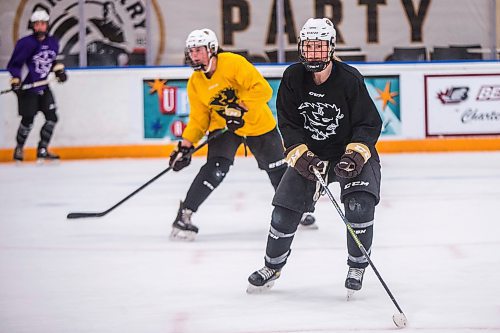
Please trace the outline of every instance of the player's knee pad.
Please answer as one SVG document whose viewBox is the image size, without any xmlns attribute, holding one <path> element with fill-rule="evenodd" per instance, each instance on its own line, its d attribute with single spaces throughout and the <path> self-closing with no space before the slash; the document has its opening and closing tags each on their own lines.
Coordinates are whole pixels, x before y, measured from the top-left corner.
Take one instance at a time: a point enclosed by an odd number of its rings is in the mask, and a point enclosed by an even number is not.
<svg viewBox="0 0 500 333">
<path fill-rule="evenodd" d="M 30 130 L 33 125 L 34 120 L 34 116 L 23 116 L 21 120 L 21 124 L 25 127 L 30 127 Z"/>
<path fill-rule="evenodd" d="M 46 116 L 46 121 L 48 122 L 57 123 L 58 119 L 58 117 L 56 113 L 54 112 L 50 112 L 52 113 L 47 113 Z"/>
<path fill-rule="evenodd" d="M 374 216 L 376 199 L 373 195 L 367 192 L 362 191 L 358 191 L 347 194 L 344 199 L 345 215 L 348 221 L 352 223 L 360 223 L 369 222 L 374 220 Z"/>
<path fill-rule="evenodd" d="M 215 157 L 207 160 L 207 163 L 199 170 L 203 180 L 203 184 L 212 190 L 216 188 L 223 180 L 228 172 L 232 163 L 231 161 L 225 158 L 219 157 Z"/>
<path fill-rule="evenodd" d="M 47 120 L 42 127 L 42 130 L 44 130 L 52 132 L 56 124 L 56 122 L 49 120 Z"/>
<path fill-rule="evenodd" d="M 277 231 L 278 233 L 291 234 L 295 233 L 296 230 L 302 216 L 302 213 L 297 212 L 280 206 L 275 206 L 274 211 L 273 209 L 271 224 L 271 228 Z"/>
</svg>

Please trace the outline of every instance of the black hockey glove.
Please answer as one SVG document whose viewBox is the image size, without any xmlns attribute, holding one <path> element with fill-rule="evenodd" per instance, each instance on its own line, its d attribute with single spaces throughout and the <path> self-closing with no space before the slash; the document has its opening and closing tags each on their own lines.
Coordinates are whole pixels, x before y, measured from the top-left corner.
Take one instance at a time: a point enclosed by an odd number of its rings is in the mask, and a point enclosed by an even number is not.
<svg viewBox="0 0 500 333">
<path fill-rule="evenodd" d="M 334 170 L 336 175 L 342 178 L 352 178 L 358 176 L 361 172 L 364 165 L 371 155 L 369 148 L 365 145 L 360 143 L 351 143 L 347 145 L 345 153 L 342 156 L 339 162 L 335 165 Z"/>
<path fill-rule="evenodd" d="M 285 154 L 287 163 L 291 166 L 296 169 L 299 174 L 305 178 L 312 181 L 316 181 L 317 179 L 313 171 L 313 167 L 317 169 L 321 172 L 326 168 L 326 163 L 318 158 L 313 152 L 311 152 L 305 144 L 297 144 L 290 147 L 285 150 Z"/>
<path fill-rule="evenodd" d="M 58 82 L 62 83 L 66 81 L 67 80 L 67 76 L 66 74 L 64 65 L 60 63 L 59 63 L 55 65 L 53 69 L 55 75 Z"/>
<path fill-rule="evenodd" d="M 10 83 L 12 91 L 16 92 L 20 90 L 21 88 L 21 80 L 19 79 L 20 78 L 14 77 L 10 79 Z"/>
<path fill-rule="evenodd" d="M 194 149 L 193 145 L 189 147 L 181 146 L 181 141 L 179 141 L 178 144 L 177 148 L 171 153 L 170 157 L 169 164 L 172 168 L 175 171 L 179 171 L 188 166 L 191 162 L 191 154 Z"/>
<path fill-rule="evenodd" d="M 243 118 L 244 113 L 248 111 L 244 107 L 239 104 L 235 103 L 229 103 L 223 110 L 218 113 L 226 120 L 226 125 L 229 130 L 233 132 L 244 126 L 245 122 Z"/>
</svg>

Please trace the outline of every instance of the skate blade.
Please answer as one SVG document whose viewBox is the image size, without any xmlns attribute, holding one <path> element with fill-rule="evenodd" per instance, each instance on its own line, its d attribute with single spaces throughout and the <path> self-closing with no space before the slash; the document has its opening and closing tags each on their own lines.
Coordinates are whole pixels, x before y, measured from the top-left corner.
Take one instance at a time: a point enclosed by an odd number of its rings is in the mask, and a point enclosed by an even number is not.
<svg viewBox="0 0 500 333">
<path fill-rule="evenodd" d="M 52 159 L 37 158 L 36 163 L 36 164 L 40 166 L 47 165 L 59 165 L 60 163 L 60 159 Z"/>
<path fill-rule="evenodd" d="M 175 228 L 173 228 L 171 233 L 170 235 L 170 239 L 176 241 L 183 241 L 190 242 L 194 241 L 196 237 L 196 233 L 191 231 L 180 230 Z"/>
<path fill-rule="evenodd" d="M 347 289 L 346 301 L 348 301 L 352 300 L 356 291 L 357 290 Z"/>
<path fill-rule="evenodd" d="M 274 285 L 275 280 L 271 281 L 262 286 L 255 286 L 251 284 L 248 285 L 246 292 L 249 294 L 258 294 L 268 292 Z"/>
</svg>

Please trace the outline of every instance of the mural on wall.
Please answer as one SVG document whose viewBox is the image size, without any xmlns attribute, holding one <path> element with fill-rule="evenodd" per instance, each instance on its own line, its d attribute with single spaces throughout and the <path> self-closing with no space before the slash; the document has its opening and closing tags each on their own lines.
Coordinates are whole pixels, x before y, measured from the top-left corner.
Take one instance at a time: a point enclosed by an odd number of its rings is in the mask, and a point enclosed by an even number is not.
<svg viewBox="0 0 500 333">
<path fill-rule="evenodd" d="M 382 136 L 397 136 L 402 134 L 400 102 L 399 76 L 368 76 L 364 78 L 368 91 L 378 110 L 383 122 L 382 129 Z"/>
<path fill-rule="evenodd" d="M 132 4 L 121 1 L 95 0 L 85 0 L 84 4 L 86 36 L 85 41 L 87 52 L 87 61 L 89 66 L 116 66 L 145 65 L 146 37 L 146 6 L 145 1 L 137 1 Z M 45 10 L 50 16 L 49 33 L 57 38 L 60 43 L 60 60 L 68 67 L 78 67 L 80 46 L 79 33 L 80 17 L 79 0 L 44 1 L 34 0 L 20 1 L 15 11 L 16 15 L 12 27 L 12 34 L 13 42 L 26 35 L 31 33 L 29 26 L 29 18 L 34 10 Z M 158 20 L 163 19 L 155 0 L 153 0 L 154 17 Z M 153 32 L 163 37 L 165 32 L 163 23 Z M 164 50 L 164 38 L 159 41 L 158 50 Z"/>
<path fill-rule="evenodd" d="M 150 80 L 143 80 L 144 120 L 144 138 L 151 139 L 168 138 L 172 140 L 180 138 L 188 120 L 189 112 L 189 106 L 186 88 L 187 80 L 177 80 L 154 79 Z"/>
<path fill-rule="evenodd" d="M 171 140 L 179 139 L 188 121 L 189 107 L 186 88 L 187 80 L 170 80 L 158 78 L 160 79 L 143 80 L 144 112 L 144 139 L 158 139 L 167 138 Z M 365 78 L 367 89 L 379 112 L 383 121 L 382 136 L 394 136 L 401 135 L 401 120 L 399 86 L 399 76 L 370 76 Z M 278 89 L 281 79 L 277 78 L 269 78 L 267 79 L 273 90 L 273 94 L 269 105 L 276 118 L 276 100 Z"/>
<path fill-rule="evenodd" d="M 144 64 L 144 50 L 149 42 L 155 65 L 182 65 L 184 61 L 184 50 L 185 40 L 191 30 L 204 27 L 212 29 L 218 36 L 219 44 L 224 50 L 240 53 L 255 63 L 276 62 L 279 42 L 276 9 L 276 0 L 203 0 L 180 0 L 83 0 L 84 22 L 87 32 L 87 45 L 90 64 L 124 64 L 129 57 L 129 64 Z M 284 0 L 284 16 L 282 20 L 284 31 L 283 43 L 286 62 L 297 61 L 297 39 L 300 28 L 309 17 L 328 17 L 335 25 L 337 32 L 337 52 L 347 61 L 363 60 L 372 61 L 384 61 L 393 55 L 393 47 L 425 47 L 427 52 L 432 52 L 434 47 L 474 45 L 479 48 L 492 48 L 490 28 L 492 24 L 492 0 L 390 0 Z M 77 61 L 80 17 L 78 6 L 79 0 L 25 0 L 11 1 L 0 1 L 0 67 L 5 66 L 13 49 L 15 40 L 29 32 L 28 23 L 29 17 L 35 8 L 44 8 L 51 14 L 52 31 L 65 44 L 63 54 L 66 61 L 74 65 Z M 463 29 L 463 22 L 456 17 L 467 17 L 467 28 Z M 148 26 L 152 29 L 150 34 L 145 33 Z M 147 23 L 147 16 L 152 20 Z"/>
</svg>

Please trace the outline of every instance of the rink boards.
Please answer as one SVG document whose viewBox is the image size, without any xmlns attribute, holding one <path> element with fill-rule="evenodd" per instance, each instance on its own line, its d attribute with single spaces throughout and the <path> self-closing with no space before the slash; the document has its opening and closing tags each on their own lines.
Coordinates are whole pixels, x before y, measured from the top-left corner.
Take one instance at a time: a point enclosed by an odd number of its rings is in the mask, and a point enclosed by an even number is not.
<svg viewBox="0 0 500 333">
<path fill-rule="evenodd" d="M 64 84 L 51 83 L 58 109 L 59 119 L 52 145 L 63 159 L 122 157 L 156 157 L 168 155 L 188 120 L 189 108 L 186 98 L 185 83 L 191 72 L 189 67 L 141 67 L 135 68 L 68 69 L 69 81 Z M 373 63 L 353 64 L 364 76 L 368 90 L 384 122 L 384 128 L 378 147 L 381 152 L 452 151 L 500 150 L 500 62 L 447 62 L 443 63 Z M 14 94 L 3 94 L 0 100 L 0 161 L 10 161 L 19 120 L 17 113 L 17 101 Z M 274 90 L 273 99 L 268 103 L 275 113 L 275 97 L 280 78 L 286 66 L 274 66 L 266 65 L 257 67 L 270 83 Z M 38 132 L 43 123 L 43 116 L 35 118 L 35 126 L 28 140 L 26 154 L 28 159 L 34 157 L 33 149 L 38 141 Z M 8 82 L 8 73 L 4 71 L 0 73 L 0 82 Z"/>
</svg>

